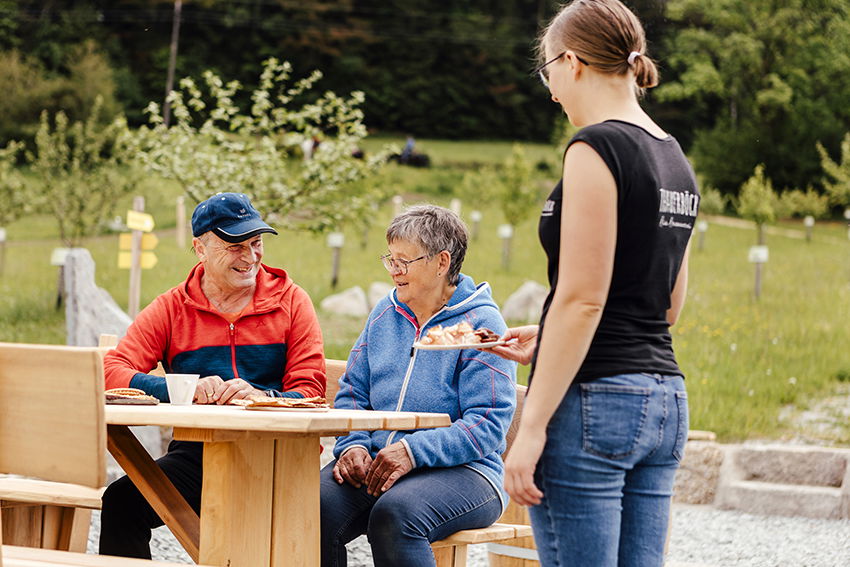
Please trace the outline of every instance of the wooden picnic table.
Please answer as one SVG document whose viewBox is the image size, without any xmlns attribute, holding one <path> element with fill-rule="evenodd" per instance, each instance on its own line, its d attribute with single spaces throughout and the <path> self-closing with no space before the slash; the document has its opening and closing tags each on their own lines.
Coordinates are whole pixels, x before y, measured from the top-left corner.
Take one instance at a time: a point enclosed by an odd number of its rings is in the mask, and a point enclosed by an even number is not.
<svg viewBox="0 0 850 567">
<path fill-rule="evenodd" d="M 320 498 L 319 493 L 320 437 L 341 435 L 354 430 L 403 430 L 450 426 L 448 414 L 340 410 L 318 411 L 254 411 L 235 406 L 192 405 L 182 406 L 161 404 L 154 406 L 131 406 L 107 405 L 105 412 L 109 450 L 195 562 L 226 567 L 249 567 L 316 566 L 320 565 Z M 171 426 L 175 440 L 204 442 L 204 475 L 200 519 L 159 468 L 130 430 L 131 425 Z"/>
</svg>

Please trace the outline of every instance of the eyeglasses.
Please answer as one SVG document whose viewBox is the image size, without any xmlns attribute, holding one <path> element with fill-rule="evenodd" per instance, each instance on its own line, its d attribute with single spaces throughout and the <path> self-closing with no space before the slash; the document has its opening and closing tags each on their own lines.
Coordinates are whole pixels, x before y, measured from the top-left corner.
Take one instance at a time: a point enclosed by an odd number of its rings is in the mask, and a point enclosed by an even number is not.
<svg viewBox="0 0 850 567">
<path fill-rule="evenodd" d="M 391 254 L 387 254 L 380 257 L 381 260 L 384 266 L 389 273 L 397 272 L 405 276 L 408 272 L 410 264 L 429 257 L 428 255 L 423 255 L 412 260 L 395 259 L 391 257 Z"/>
<path fill-rule="evenodd" d="M 558 60 L 566 54 L 565 50 L 555 57 L 547 61 L 535 69 L 535 70 L 544 86 L 548 89 L 549 87 L 549 75 L 546 67 L 552 63 Z M 576 54 L 576 59 L 581 63 L 587 66 L 591 66 L 588 62 Z"/>
</svg>

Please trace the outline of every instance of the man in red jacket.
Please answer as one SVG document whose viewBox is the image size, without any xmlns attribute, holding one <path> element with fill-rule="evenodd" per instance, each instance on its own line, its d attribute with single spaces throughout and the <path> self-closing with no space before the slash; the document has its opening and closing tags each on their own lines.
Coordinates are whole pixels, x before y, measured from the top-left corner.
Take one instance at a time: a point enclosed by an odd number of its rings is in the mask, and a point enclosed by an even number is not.
<svg viewBox="0 0 850 567">
<path fill-rule="evenodd" d="M 200 404 L 223 404 L 255 394 L 288 397 L 324 396 L 326 383 L 322 335 L 310 298 L 283 270 L 262 265 L 263 233 L 278 233 L 264 222 L 245 194 L 220 193 L 197 205 L 192 217 L 193 247 L 199 261 L 184 282 L 159 296 L 139 314 L 117 347 L 105 356 L 105 388 L 136 387 L 163 401 L 169 401 L 164 377 L 148 374 L 161 361 L 167 372 L 201 374 L 193 401 Z M 100 554 L 150 558 L 150 530 L 164 524 L 126 475 L 110 485 L 104 493 L 101 519 Z M 172 441 L 167 454 L 156 462 L 196 511 L 200 510 L 202 475 L 202 443 Z"/>
</svg>

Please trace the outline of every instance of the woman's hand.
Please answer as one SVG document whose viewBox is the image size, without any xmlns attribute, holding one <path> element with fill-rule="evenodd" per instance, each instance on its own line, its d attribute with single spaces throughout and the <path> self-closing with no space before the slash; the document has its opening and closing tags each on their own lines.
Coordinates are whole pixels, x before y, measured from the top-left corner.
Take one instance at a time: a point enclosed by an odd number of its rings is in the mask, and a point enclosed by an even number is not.
<svg viewBox="0 0 850 567">
<path fill-rule="evenodd" d="M 510 497 L 519 504 L 525 506 L 540 504 L 543 494 L 534 482 L 534 473 L 546 442 L 546 434 L 545 429 L 539 431 L 520 428 L 506 460 L 504 486 Z"/>
<path fill-rule="evenodd" d="M 201 378 L 196 385 L 196 391 L 194 397 L 194 402 L 198 404 L 211 404 L 215 403 L 214 396 L 215 392 L 225 383 L 218 375 L 212 375 Z"/>
<path fill-rule="evenodd" d="M 506 345 L 498 346 L 487 349 L 481 349 L 495 354 L 508 360 L 515 361 L 521 364 L 526 365 L 530 363 L 537 343 L 539 325 L 528 325 L 507 329 L 500 339 L 510 341 Z"/>
<path fill-rule="evenodd" d="M 376 497 L 390 489 L 395 482 L 405 474 L 412 470 L 413 466 L 404 444 L 400 441 L 387 446 L 378 453 L 370 468 L 365 480 L 368 494 Z"/>
<path fill-rule="evenodd" d="M 356 488 L 360 488 L 367 476 L 370 466 L 373 462 L 371 456 L 367 450 L 362 447 L 354 447 L 343 454 L 337 461 L 333 469 L 333 475 L 336 481 L 340 484 L 347 482 Z"/>
</svg>

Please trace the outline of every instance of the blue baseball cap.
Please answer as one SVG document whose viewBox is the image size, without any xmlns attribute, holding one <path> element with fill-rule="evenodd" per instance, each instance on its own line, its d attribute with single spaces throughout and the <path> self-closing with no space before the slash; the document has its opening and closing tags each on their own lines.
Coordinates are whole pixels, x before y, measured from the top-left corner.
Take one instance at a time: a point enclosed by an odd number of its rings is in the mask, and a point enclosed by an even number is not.
<svg viewBox="0 0 850 567">
<path fill-rule="evenodd" d="M 233 243 L 241 242 L 262 233 L 278 234 L 277 231 L 263 221 L 259 213 L 252 205 L 246 194 L 226 192 L 217 194 L 197 205 L 192 216 L 192 231 L 194 236 L 198 237 L 206 232 L 211 231 L 223 240 Z"/>
</svg>

